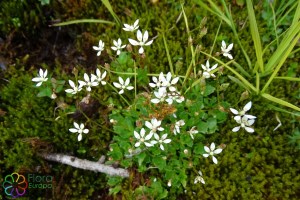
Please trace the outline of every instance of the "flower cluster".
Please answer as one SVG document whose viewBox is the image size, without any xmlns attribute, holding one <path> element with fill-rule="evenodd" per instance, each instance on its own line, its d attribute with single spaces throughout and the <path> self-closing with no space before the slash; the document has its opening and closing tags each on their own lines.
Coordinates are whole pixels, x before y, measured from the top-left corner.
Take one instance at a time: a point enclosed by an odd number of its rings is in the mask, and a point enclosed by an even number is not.
<svg viewBox="0 0 300 200">
<path fill-rule="evenodd" d="M 165 129 L 161 127 L 160 128 L 161 122 L 155 118 L 154 118 L 150 121 L 152 122 L 146 121 L 145 124 L 150 130 L 149 134 L 146 135 L 146 131 L 143 127 L 140 131 L 140 133 L 134 131 L 134 135 L 137 140 L 136 144 L 135 142 L 135 147 L 139 147 L 142 143 L 143 144 L 147 147 L 151 147 L 155 145 L 155 144 L 159 144 L 160 149 L 163 150 L 164 150 L 164 148 L 163 144 L 167 144 L 171 142 L 171 139 L 167 139 L 168 134 L 164 134 L 161 136 L 156 132 L 158 131 L 162 131 Z M 154 135 L 154 140 L 150 140 L 153 138 Z"/>
<path fill-rule="evenodd" d="M 98 84 L 106 85 L 106 81 L 104 80 L 106 76 L 107 72 L 105 70 L 102 75 L 101 71 L 98 68 L 96 71 L 96 75 L 92 73 L 90 77 L 87 73 L 84 73 L 84 81 L 80 80 L 78 80 L 78 84 L 76 84 L 71 80 L 69 80 L 69 84 L 71 87 L 71 89 L 66 89 L 65 92 L 68 93 L 72 94 L 76 94 L 80 91 L 81 91 L 83 87 L 86 87 L 86 89 L 89 93 L 91 91 L 91 87 L 94 87 L 100 85 Z"/>
<path fill-rule="evenodd" d="M 173 102 L 181 103 L 184 101 L 184 97 L 180 95 L 180 92 L 178 92 L 175 86 L 178 81 L 179 81 L 179 77 L 172 78 L 171 72 L 168 72 L 166 76 L 164 76 L 162 72 L 161 72 L 158 77 L 152 77 L 152 79 L 153 83 L 149 83 L 149 86 L 158 90 L 153 92 L 155 93 L 154 94 L 155 98 L 151 99 L 151 102 L 155 104 L 159 103 L 166 102 L 169 104 L 173 104 Z"/>
<path fill-rule="evenodd" d="M 139 29 L 138 31 L 139 25 L 139 19 L 137 19 L 134 23 L 133 25 L 125 24 L 124 25 L 123 29 L 124 31 L 133 32 L 138 29 L 137 34 L 137 40 L 136 40 L 129 38 L 128 40 L 131 45 L 136 46 L 140 46 L 139 51 L 138 49 L 139 54 L 143 54 L 144 52 L 144 46 L 148 46 L 152 44 L 153 42 L 153 40 L 149 40 L 148 42 L 149 34 L 147 30 L 144 33 L 144 35 Z M 126 44 L 122 45 L 122 41 L 121 38 L 118 38 L 118 40 L 113 40 L 113 44 L 115 45 L 110 48 L 115 51 L 116 51 L 116 55 L 120 55 L 122 50 L 123 49 L 127 46 Z M 98 46 L 93 46 L 93 49 L 97 51 L 97 56 L 100 56 L 102 51 L 104 51 L 104 47 L 105 45 L 103 41 L 101 40 L 99 40 L 99 42 Z"/>
<path fill-rule="evenodd" d="M 236 115 L 234 118 L 234 120 L 240 125 L 232 129 L 233 132 L 236 132 L 240 130 L 240 128 L 244 128 L 247 132 L 252 133 L 254 132 L 254 130 L 251 126 L 254 124 L 256 116 L 250 115 L 245 113 L 250 110 L 252 106 L 252 102 L 251 101 L 247 103 L 242 110 L 239 111 L 233 108 L 230 108 L 231 112 Z"/>
</svg>

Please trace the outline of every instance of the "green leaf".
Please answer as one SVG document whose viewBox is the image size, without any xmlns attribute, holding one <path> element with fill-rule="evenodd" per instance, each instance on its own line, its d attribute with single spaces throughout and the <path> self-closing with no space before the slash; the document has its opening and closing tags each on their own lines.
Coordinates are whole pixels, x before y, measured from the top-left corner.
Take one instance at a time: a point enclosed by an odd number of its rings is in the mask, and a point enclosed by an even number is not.
<svg viewBox="0 0 300 200">
<path fill-rule="evenodd" d="M 36 95 L 39 97 L 43 97 L 47 96 L 47 97 L 51 98 L 52 92 L 53 91 L 49 88 L 44 88 Z"/>
<path fill-rule="evenodd" d="M 206 96 L 210 95 L 211 94 L 215 91 L 215 87 L 211 86 L 212 85 L 207 84 L 205 88 L 205 90 L 203 95 Z"/>
<path fill-rule="evenodd" d="M 194 153 L 199 155 L 205 153 L 204 146 L 202 143 L 198 143 L 195 147 L 194 149 Z"/>
<path fill-rule="evenodd" d="M 201 133 L 207 133 L 208 131 L 208 124 L 202 121 L 201 120 L 197 126 L 197 130 Z"/>
<path fill-rule="evenodd" d="M 155 166 L 159 168 L 159 170 L 163 170 L 166 166 L 166 160 L 161 157 L 156 157 L 152 158 L 153 163 Z"/>
<path fill-rule="evenodd" d="M 146 157 L 146 153 L 144 152 L 141 153 L 136 156 L 137 157 L 139 166 L 141 166 L 143 162 Z"/>
<path fill-rule="evenodd" d="M 83 147 L 79 147 L 81 148 L 76 151 L 80 154 L 85 154 L 86 153 L 86 149 Z"/>
</svg>

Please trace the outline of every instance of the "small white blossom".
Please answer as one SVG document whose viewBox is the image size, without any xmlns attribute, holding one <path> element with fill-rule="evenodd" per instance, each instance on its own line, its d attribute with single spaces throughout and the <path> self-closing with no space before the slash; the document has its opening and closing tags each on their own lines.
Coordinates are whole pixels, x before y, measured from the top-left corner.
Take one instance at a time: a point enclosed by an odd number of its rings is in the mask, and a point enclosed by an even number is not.
<svg viewBox="0 0 300 200">
<path fill-rule="evenodd" d="M 198 132 L 198 130 L 196 130 L 196 126 L 193 126 L 188 132 L 193 140 L 194 138 L 194 134 L 197 134 Z"/>
<path fill-rule="evenodd" d="M 130 84 L 130 80 L 128 77 L 124 83 L 124 81 L 120 76 L 119 78 L 119 83 L 115 82 L 113 82 L 114 86 L 117 88 L 121 89 L 119 92 L 119 94 L 123 94 L 124 93 L 124 89 L 131 90 L 135 88 L 132 86 L 127 86 Z"/>
<path fill-rule="evenodd" d="M 226 41 L 222 41 L 222 45 L 221 49 L 223 56 L 230 58 L 228 59 L 233 59 L 232 55 L 230 54 L 230 50 L 231 51 L 233 47 L 233 43 L 232 42 L 229 46 L 228 44 L 228 48 L 227 46 L 225 42 Z"/>
<path fill-rule="evenodd" d="M 252 115 L 247 115 L 246 112 L 250 110 L 252 106 L 252 102 L 251 101 L 247 103 L 242 110 L 238 111 L 236 109 L 232 108 L 230 108 L 231 112 L 236 115 L 238 115 L 233 118 L 237 121 L 237 120 L 241 120 L 242 117 L 245 116 L 249 119 L 255 119 L 256 117 Z"/>
<path fill-rule="evenodd" d="M 47 81 L 49 79 L 45 77 L 47 77 L 47 68 L 44 73 L 42 69 L 40 69 L 39 72 L 38 76 L 32 79 L 33 82 L 39 82 L 35 85 L 38 87 L 42 85 L 42 83 Z"/>
<path fill-rule="evenodd" d="M 250 127 L 249 126 L 253 125 L 255 121 L 254 119 L 250 119 L 245 115 L 241 118 L 236 119 L 236 121 L 239 125 L 240 123 L 240 126 L 233 128 L 232 131 L 235 132 L 239 131 L 241 127 L 245 129 L 247 132 L 252 133 L 254 132 L 254 129 Z"/>
<path fill-rule="evenodd" d="M 172 186 L 172 181 L 170 179 L 167 184 L 169 188 L 170 187 Z"/>
<path fill-rule="evenodd" d="M 90 77 L 89 78 L 88 74 L 84 73 L 84 79 L 85 81 L 78 80 L 80 81 L 78 81 L 80 85 L 85 86 L 87 91 L 91 92 L 89 91 L 91 91 L 91 87 L 97 86 L 100 84 L 96 81 L 97 77 L 94 75 L 95 76 L 91 76 L 91 80 Z"/>
<path fill-rule="evenodd" d="M 116 41 L 117 40 L 113 40 L 113 42 L 115 46 L 112 46 L 111 49 L 114 49 L 112 50 L 117 51 L 117 55 L 119 55 L 121 53 L 121 49 L 125 48 L 126 46 L 127 45 L 122 45 L 122 42 L 120 38 Z"/>
<path fill-rule="evenodd" d="M 143 46 L 148 46 L 152 44 L 153 40 L 151 40 L 147 42 L 149 35 L 148 36 L 148 31 L 145 31 L 143 35 L 139 29 L 137 32 L 137 39 L 138 41 L 128 38 L 130 39 L 128 39 L 130 43 L 134 46 L 140 46 L 139 50 L 139 54 L 143 54 L 144 52 Z"/>
<path fill-rule="evenodd" d="M 154 91 L 154 94 L 156 98 L 152 99 L 151 100 L 152 103 L 156 104 L 162 102 L 164 102 L 167 96 L 166 88 L 164 87 L 162 87 L 157 90 L 159 91 Z"/>
<path fill-rule="evenodd" d="M 68 93 L 75 94 L 82 90 L 83 85 L 81 84 L 78 85 L 80 86 L 76 86 L 74 82 L 71 80 L 69 80 L 69 85 L 73 88 L 71 89 L 66 89 L 65 92 Z"/>
<path fill-rule="evenodd" d="M 96 69 L 96 75 L 93 74 L 91 75 L 93 78 L 94 79 L 99 83 L 103 84 L 101 85 L 106 85 L 106 81 L 104 81 L 105 77 L 106 77 L 107 73 L 105 70 L 102 75 L 101 71 L 98 69 Z"/>
<path fill-rule="evenodd" d="M 179 78 L 180 77 L 175 77 L 173 80 L 172 77 L 171 72 L 168 72 L 164 81 L 163 80 L 162 86 L 166 87 L 172 92 L 176 91 L 176 88 L 173 86 L 178 82 Z"/>
<path fill-rule="evenodd" d="M 216 76 L 212 73 L 210 72 L 213 70 L 217 67 L 218 64 L 213 65 L 210 69 L 209 59 L 208 61 L 207 59 L 206 65 L 201 64 L 203 71 L 204 69 L 203 75 L 205 78 L 209 78 L 211 77 L 215 78 Z"/>
<path fill-rule="evenodd" d="M 205 184 L 205 182 L 202 176 L 202 172 L 199 170 L 198 172 L 199 176 L 195 177 L 194 182 L 194 184 L 196 184 L 200 182 L 203 184 Z"/>
<path fill-rule="evenodd" d="M 177 92 L 170 92 L 172 93 L 168 93 L 167 96 L 168 96 L 166 100 L 167 103 L 168 101 L 168 104 L 172 104 L 174 100 L 175 101 L 178 103 L 182 103 L 184 101 L 184 97 L 179 94 L 181 93 Z"/>
<path fill-rule="evenodd" d="M 97 46 L 93 46 L 93 49 L 97 51 L 98 51 L 97 56 L 100 56 L 102 51 L 104 50 L 104 44 L 105 46 L 104 42 L 101 41 L 103 40 L 99 40 L 99 45 Z"/>
<path fill-rule="evenodd" d="M 151 129 L 150 133 L 156 133 L 158 129 L 158 131 L 162 131 L 165 129 L 161 127 L 160 128 L 161 122 L 162 121 L 160 121 L 155 118 L 154 118 L 150 120 L 152 121 L 151 122 L 147 121 L 145 122 L 146 128 L 147 126 L 150 130 Z"/>
<path fill-rule="evenodd" d="M 163 143 L 167 144 L 171 142 L 171 139 L 167 139 L 167 134 L 162 135 L 161 139 L 158 134 L 155 133 L 154 136 L 155 139 L 157 139 L 150 142 L 154 145 L 158 143 L 159 145 L 160 143 L 160 149 L 164 151 L 164 148 Z"/>
<path fill-rule="evenodd" d="M 132 32 L 138 29 L 139 28 L 138 23 L 139 23 L 139 19 L 137 19 L 134 23 L 133 25 L 125 24 L 124 23 L 124 27 L 123 30 L 127 31 Z"/>
<path fill-rule="evenodd" d="M 213 161 L 216 165 L 218 163 L 217 159 L 213 156 L 216 154 L 218 154 L 222 152 L 222 149 L 218 148 L 220 149 L 215 149 L 215 143 L 211 143 L 210 148 L 206 146 L 204 146 L 204 150 L 208 153 L 207 154 L 203 154 L 204 157 L 207 157 L 212 156 Z"/>
<path fill-rule="evenodd" d="M 158 78 L 154 76 L 153 75 L 152 79 L 154 83 L 149 83 L 150 87 L 155 88 L 155 87 L 159 88 L 162 87 L 163 83 L 164 82 L 166 81 L 164 76 L 162 72 L 160 73 Z"/>
<path fill-rule="evenodd" d="M 82 122 L 80 125 L 75 122 L 73 123 L 75 128 L 70 128 L 69 131 L 73 133 L 77 133 L 79 134 L 78 137 L 78 141 L 81 141 L 82 139 L 82 133 L 83 133 L 87 134 L 89 131 L 88 129 L 84 129 L 84 125 Z"/>
<path fill-rule="evenodd" d="M 185 124 L 184 120 L 180 120 L 176 122 L 175 125 L 173 132 L 176 136 L 177 133 L 180 133 L 180 127 L 184 126 Z"/>
<path fill-rule="evenodd" d="M 153 144 L 148 142 L 145 142 L 151 139 L 153 135 L 154 134 L 150 132 L 146 137 L 145 135 L 146 131 L 145 130 L 143 127 L 140 131 L 140 135 L 138 132 L 134 131 L 134 135 L 137 140 L 136 144 L 135 142 L 135 147 L 139 147 L 143 142 L 147 147 L 149 147 L 153 146 Z"/>
</svg>

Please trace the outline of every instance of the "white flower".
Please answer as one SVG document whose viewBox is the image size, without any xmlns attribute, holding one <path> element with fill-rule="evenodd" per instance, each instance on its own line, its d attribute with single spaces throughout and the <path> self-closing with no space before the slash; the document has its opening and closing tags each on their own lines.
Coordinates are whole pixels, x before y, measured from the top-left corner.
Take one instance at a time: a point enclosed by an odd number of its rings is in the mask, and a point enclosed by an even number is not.
<svg viewBox="0 0 300 200">
<path fill-rule="evenodd" d="M 83 133 L 87 134 L 89 131 L 88 129 L 84 129 L 84 125 L 82 122 L 80 125 L 75 122 L 74 123 L 74 127 L 76 128 L 73 128 L 69 129 L 70 132 L 75 133 L 79 133 L 78 137 L 78 141 L 81 141 L 82 139 L 82 133 Z"/>
<path fill-rule="evenodd" d="M 168 102 L 168 104 L 172 104 L 174 100 L 175 101 L 178 103 L 182 103 L 184 101 L 184 97 L 179 94 L 181 93 L 177 92 L 174 92 L 166 94 L 168 95 L 168 99 L 167 97 L 166 102 Z"/>
<path fill-rule="evenodd" d="M 137 39 L 138 41 L 128 38 L 130 39 L 128 39 L 130 43 L 134 46 L 140 46 L 139 53 L 139 54 L 143 54 L 144 52 L 143 46 L 148 46 L 152 44 L 153 40 L 151 40 L 147 42 L 149 35 L 148 36 L 148 31 L 145 31 L 143 35 L 139 29 L 137 32 Z"/>
<path fill-rule="evenodd" d="M 228 48 L 227 46 L 225 42 L 226 41 L 222 41 L 222 45 L 221 49 L 223 56 L 230 58 L 228 59 L 233 59 L 232 55 L 230 54 L 230 50 L 231 51 L 233 47 L 233 43 L 232 42 L 229 46 L 228 44 Z"/>
<path fill-rule="evenodd" d="M 197 134 L 198 132 L 198 130 L 196 130 L 196 126 L 193 126 L 188 132 L 193 140 L 194 138 L 194 134 Z"/>
<path fill-rule="evenodd" d="M 73 88 L 71 89 L 66 89 L 65 92 L 68 93 L 75 94 L 80 91 L 82 90 L 83 85 L 81 84 L 78 85 L 80 86 L 76 86 L 74 82 L 71 80 L 69 80 L 69 85 Z"/>
<path fill-rule="evenodd" d="M 172 77 L 171 72 L 168 72 L 165 79 L 162 84 L 162 86 L 169 88 L 170 91 L 172 92 L 176 91 L 176 88 L 172 85 L 174 85 L 178 82 L 179 78 L 180 77 L 176 77 L 172 80 L 171 81 Z"/>
<path fill-rule="evenodd" d="M 213 65 L 210 69 L 209 59 L 208 61 L 207 59 L 206 65 L 205 67 L 202 63 L 201 65 L 203 70 L 204 70 L 203 75 L 205 78 L 209 78 L 211 77 L 215 78 L 216 76 L 212 73 L 210 72 L 213 70 L 217 67 L 218 64 Z"/>
<path fill-rule="evenodd" d="M 172 181 L 170 179 L 167 184 L 169 188 L 170 187 L 172 186 Z"/>
<path fill-rule="evenodd" d="M 94 75 L 93 77 L 92 75 L 90 80 L 90 76 L 89 78 L 88 74 L 84 73 L 84 80 L 86 81 L 80 81 L 82 80 L 77 81 L 83 86 L 86 86 L 86 90 L 90 92 L 91 91 L 91 87 L 96 86 L 98 86 L 99 83 L 95 80 L 98 78 Z"/>
<path fill-rule="evenodd" d="M 185 124 L 184 120 L 180 120 L 176 122 L 175 125 L 173 132 L 176 136 L 177 133 L 180 133 L 180 127 L 185 125 Z"/>
<path fill-rule="evenodd" d="M 150 130 L 151 129 L 150 133 L 156 133 L 157 129 L 158 131 L 162 131 L 165 129 L 161 127 L 160 128 L 161 122 L 162 121 L 160 121 L 155 118 L 154 118 L 150 120 L 152 121 L 151 122 L 147 121 L 145 122 L 146 128 L 147 126 Z"/>
<path fill-rule="evenodd" d="M 222 148 L 221 150 L 220 148 L 215 150 L 215 143 L 211 143 L 210 148 L 206 146 L 204 146 L 204 150 L 208 153 L 207 154 L 203 154 L 204 157 L 207 157 L 212 156 L 213 161 L 216 165 L 218 162 L 217 160 L 214 156 L 214 154 L 218 154 L 222 152 Z"/>
<path fill-rule="evenodd" d="M 96 69 L 96 75 L 92 74 L 91 76 L 94 78 L 92 79 L 98 81 L 96 82 L 103 84 L 101 85 L 106 85 L 106 81 L 104 81 L 105 78 L 107 73 L 105 70 L 102 75 L 101 71 L 98 69 Z"/>
<path fill-rule="evenodd" d="M 115 82 L 113 82 L 114 86 L 117 88 L 121 89 L 119 92 L 119 94 L 123 94 L 124 93 L 124 89 L 131 90 L 135 88 L 132 86 L 127 86 L 130 84 L 130 80 L 128 77 L 124 83 L 124 81 L 120 76 L 119 78 L 119 83 Z"/>
<path fill-rule="evenodd" d="M 137 19 L 134 23 L 133 25 L 125 24 L 124 23 L 124 27 L 123 30 L 127 31 L 132 32 L 138 29 L 139 28 L 138 23 L 139 23 L 139 19 Z"/>
<path fill-rule="evenodd" d="M 151 141 L 151 142 L 153 145 L 158 143 L 159 145 L 160 143 L 160 149 L 163 150 L 164 150 L 164 148 L 163 143 L 164 143 L 166 144 L 171 142 L 171 139 L 165 139 L 167 138 L 167 134 L 162 135 L 161 139 L 158 134 L 157 135 L 155 132 L 154 137 L 156 140 Z"/>
<path fill-rule="evenodd" d="M 153 75 L 152 79 L 154 83 L 149 83 L 150 87 L 155 88 L 155 87 L 159 88 L 162 87 L 163 84 L 166 80 L 163 74 L 163 73 L 162 71 L 159 75 L 159 78 L 158 78 L 154 76 Z"/>
<path fill-rule="evenodd" d="M 105 46 L 104 42 L 101 41 L 103 40 L 99 40 L 99 45 L 97 46 L 93 46 L 93 49 L 97 51 L 98 51 L 97 56 L 100 56 L 102 51 L 104 50 L 104 44 Z"/>
<path fill-rule="evenodd" d="M 164 102 L 167 95 L 166 88 L 164 87 L 162 87 L 157 90 L 159 91 L 154 91 L 154 94 L 156 98 L 152 99 L 151 100 L 152 103 L 156 104 L 162 102 Z"/>
<path fill-rule="evenodd" d="M 47 81 L 49 79 L 45 77 L 47 77 L 47 68 L 44 73 L 42 69 L 40 69 L 39 72 L 38 77 L 33 78 L 32 81 L 35 82 L 39 82 L 35 85 L 38 87 L 42 85 L 42 83 Z"/>
<path fill-rule="evenodd" d="M 145 142 L 151 139 L 153 135 L 154 134 L 150 132 L 147 136 L 145 136 L 145 132 L 146 132 L 144 128 L 143 127 L 140 131 L 140 135 L 138 132 L 134 131 L 134 135 L 137 140 L 139 140 L 135 143 L 135 147 L 139 147 L 143 142 L 147 147 L 150 147 L 154 145 L 148 142 Z"/>
<path fill-rule="evenodd" d="M 202 172 L 199 170 L 198 172 L 199 176 L 195 177 L 194 182 L 194 184 L 196 184 L 200 182 L 203 184 L 205 184 L 205 182 L 202 176 Z"/>
<path fill-rule="evenodd" d="M 237 111 L 236 109 L 232 108 L 230 108 L 231 112 L 236 115 L 238 115 L 233 118 L 237 121 L 237 120 L 241 120 L 242 117 L 245 116 L 249 119 L 255 119 L 256 117 L 252 115 L 247 115 L 246 112 L 250 110 L 252 106 L 252 102 L 251 101 L 247 103 L 241 111 Z"/>
<path fill-rule="evenodd" d="M 115 51 L 117 51 L 117 55 L 119 55 L 121 53 L 121 49 L 125 48 L 126 46 L 127 45 L 122 45 L 122 42 L 120 38 L 117 40 L 119 41 L 113 40 L 113 42 L 115 46 L 110 47 Z"/>
<path fill-rule="evenodd" d="M 249 126 L 253 125 L 255 121 L 254 119 L 250 119 L 245 115 L 241 118 L 236 119 L 236 121 L 239 125 L 240 123 L 240 126 L 233 128 L 232 131 L 235 132 L 239 131 L 241 127 L 245 129 L 247 132 L 252 133 L 254 132 L 254 129 L 250 127 Z"/>
</svg>

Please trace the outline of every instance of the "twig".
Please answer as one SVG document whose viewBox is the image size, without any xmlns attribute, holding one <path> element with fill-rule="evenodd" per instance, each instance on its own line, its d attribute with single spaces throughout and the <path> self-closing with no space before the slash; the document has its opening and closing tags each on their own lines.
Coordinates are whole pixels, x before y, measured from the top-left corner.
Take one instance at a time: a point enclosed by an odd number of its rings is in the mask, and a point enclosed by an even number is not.
<svg viewBox="0 0 300 200">
<path fill-rule="evenodd" d="M 108 175 L 113 176 L 129 177 L 129 171 L 125 169 L 121 168 L 115 168 L 112 166 L 99 163 L 103 160 L 96 162 L 95 162 L 83 159 L 80 159 L 73 156 L 71 156 L 60 154 L 48 154 L 44 153 L 46 154 L 41 154 L 41 158 L 42 157 L 47 160 L 56 162 L 72 166 L 76 168 L 80 168 L 81 169 L 104 173 Z"/>
</svg>

